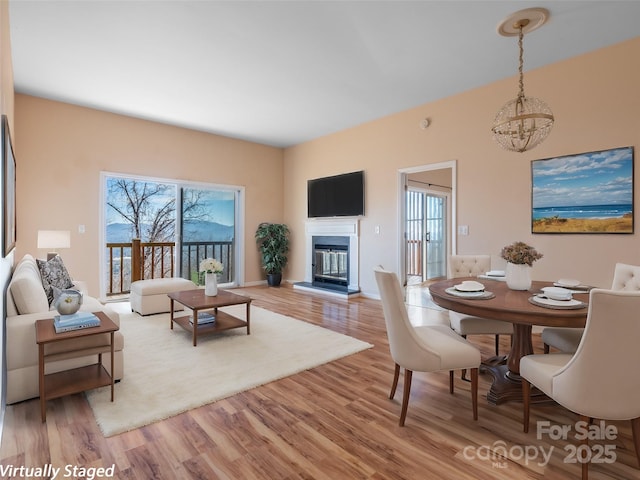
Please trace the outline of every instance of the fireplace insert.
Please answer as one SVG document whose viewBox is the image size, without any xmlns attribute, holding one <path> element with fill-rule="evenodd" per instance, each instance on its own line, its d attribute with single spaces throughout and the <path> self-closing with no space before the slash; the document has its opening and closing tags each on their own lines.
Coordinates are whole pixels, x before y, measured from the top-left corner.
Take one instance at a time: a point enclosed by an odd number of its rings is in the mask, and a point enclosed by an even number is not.
<svg viewBox="0 0 640 480">
<path fill-rule="evenodd" d="M 347 291 L 349 280 L 349 241 L 348 237 L 313 237 L 313 242 L 312 269 L 313 275 L 312 284 L 319 287 L 330 288 L 338 290 Z"/>
</svg>

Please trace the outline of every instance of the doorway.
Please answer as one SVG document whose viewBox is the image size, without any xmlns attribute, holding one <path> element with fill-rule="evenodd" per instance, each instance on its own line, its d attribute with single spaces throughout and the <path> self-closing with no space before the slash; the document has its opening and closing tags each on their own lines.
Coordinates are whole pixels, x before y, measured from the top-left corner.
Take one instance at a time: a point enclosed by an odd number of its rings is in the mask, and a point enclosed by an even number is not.
<svg viewBox="0 0 640 480">
<path fill-rule="evenodd" d="M 456 251 L 455 226 L 455 161 L 452 161 L 400 170 L 400 200 L 401 210 L 399 230 L 401 234 L 400 243 L 400 266 L 404 285 L 414 285 L 446 277 L 448 256 Z"/>
<path fill-rule="evenodd" d="M 419 188 L 409 185 L 405 192 L 406 208 L 405 260 L 407 280 L 408 285 L 416 284 L 446 276 L 446 256 L 447 234 L 446 221 L 447 195 Z"/>
</svg>

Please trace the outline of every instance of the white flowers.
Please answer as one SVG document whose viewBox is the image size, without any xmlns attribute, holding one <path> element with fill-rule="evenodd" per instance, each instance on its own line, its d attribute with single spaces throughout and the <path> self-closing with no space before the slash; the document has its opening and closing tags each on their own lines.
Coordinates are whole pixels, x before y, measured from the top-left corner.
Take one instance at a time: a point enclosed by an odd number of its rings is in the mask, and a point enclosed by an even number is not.
<svg viewBox="0 0 640 480">
<path fill-rule="evenodd" d="M 201 261 L 199 267 L 199 271 L 202 272 L 212 273 L 219 274 L 223 272 L 223 264 L 219 261 L 213 258 L 206 258 Z"/>
</svg>

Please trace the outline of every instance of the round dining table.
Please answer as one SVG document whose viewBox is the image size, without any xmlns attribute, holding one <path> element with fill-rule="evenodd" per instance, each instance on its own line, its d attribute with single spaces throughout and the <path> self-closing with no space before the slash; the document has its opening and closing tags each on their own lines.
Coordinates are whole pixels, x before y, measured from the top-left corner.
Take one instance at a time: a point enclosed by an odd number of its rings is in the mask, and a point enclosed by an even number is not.
<svg viewBox="0 0 640 480">
<path fill-rule="evenodd" d="M 429 286 L 430 293 L 434 303 L 443 308 L 469 315 L 505 321 L 513 324 L 514 329 L 511 348 L 506 360 L 506 364 L 495 365 L 489 364 L 483 366 L 483 370 L 493 375 L 493 382 L 487 394 L 488 403 L 496 405 L 511 400 L 521 400 L 520 358 L 533 353 L 532 336 L 533 325 L 560 327 L 585 327 L 588 309 L 588 290 L 573 294 L 573 298 L 582 302 L 584 306 L 580 308 L 551 308 L 531 303 L 530 298 L 538 294 L 544 286 L 552 286 L 554 282 L 534 281 L 529 290 L 511 290 L 504 281 L 489 279 L 482 279 L 487 295 L 480 297 L 464 297 L 446 292 L 464 281 L 479 281 L 477 277 L 450 279 L 436 282 Z M 533 395 L 531 402 L 549 401 L 543 394 Z"/>
</svg>

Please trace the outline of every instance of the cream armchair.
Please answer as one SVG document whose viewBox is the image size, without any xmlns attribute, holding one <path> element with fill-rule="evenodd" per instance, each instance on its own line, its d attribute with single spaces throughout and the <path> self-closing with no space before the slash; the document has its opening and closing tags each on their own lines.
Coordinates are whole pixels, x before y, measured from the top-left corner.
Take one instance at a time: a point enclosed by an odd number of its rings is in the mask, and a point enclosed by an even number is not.
<svg viewBox="0 0 640 480">
<path fill-rule="evenodd" d="M 522 385 L 524 413 L 523 423 L 524 431 L 529 432 L 530 390 L 532 384 L 565 408 L 580 415 L 582 420 L 589 422 L 594 418 L 605 420 L 631 420 L 636 454 L 640 462 L 640 371 L 637 367 L 640 363 L 640 350 L 637 344 L 640 334 L 640 322 L 637 317 L 640 310 L 640 291 L 629 291 L 594 289 L 590 292 L 589 312 L 583 335 L 575 354 L 559 353 L 528 355 L 522 358 L 520 364 L 520 374 L 523 380 Z M 587 478 L 588 463 L 583 463 L 583 479 Z"/>
<path fill-rule="evenodd" d="M 499 335 L 513 335 L 513 327 L 512 323 L 497 320 L 478 317 L 450 311 L 449 316 L 451 328 L 464 338 L 468 335 L 495 335 L 495 355 L 499 356 Z M 448 278 L 453 278 L 477 276 L 485 273 L 491 269 L 491 257 L 488 255 L 450 255 L 448 265 Z"/>
<path fill-rule="evenodd" d="M 400 367 L 404 367 L 404 390 L 399 425 L 404 426 L 406 416 L 413 371 L 428 372 L 449 371 L 449 380 L 450 394 L 454 393 L 454 384 L 453 371 L 457 369 L 471 369 L 471 385 L 473 418 L 477 421 L 478 379 L 478 369 L 481 361 L 479 350 L 457 335 L 447 325 L 422 326 L 414 327 L 410 322 L 399 281 L 395 273 L 376 268 L 375 275 L 381 297 L 391 355 L 395 363 L 395 371 L 390 396 L 390 400 L 394 397 L 399 377 Z"/>
<path fill-rule="evenodd" d="M 547 327 L 542 330 L 541 337 L 543 343 L 544 353 L 549 353 L 551 347 L 566 353 L 572 353 L 576 351 L 584 330 L 584 328 Z M 611 289 L 618 291 L 640 291 L 640 266 L 617 263 L 615 267 L 613 281 Z"/>
</svg>

